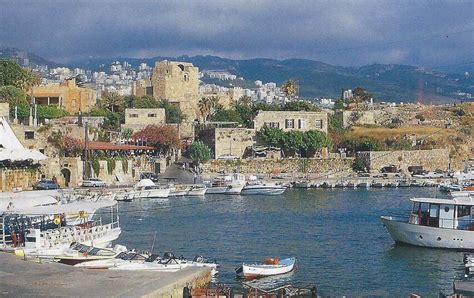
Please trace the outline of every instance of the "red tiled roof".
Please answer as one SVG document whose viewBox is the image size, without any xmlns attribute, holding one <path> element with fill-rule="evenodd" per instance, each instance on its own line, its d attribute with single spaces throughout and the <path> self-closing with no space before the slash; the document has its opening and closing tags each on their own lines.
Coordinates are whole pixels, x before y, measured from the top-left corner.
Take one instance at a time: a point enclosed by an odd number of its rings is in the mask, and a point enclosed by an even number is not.
<svg viewBox="0 0 474 298">
<path fill-rule="evenodd" d="M 92 150 L 154 150 L 157 148 L 150 146 L 142 146 L 126 144 L 116 144 L 107 142 L 89 141 L 87 147 L 87 149 Z"/>
</svg>

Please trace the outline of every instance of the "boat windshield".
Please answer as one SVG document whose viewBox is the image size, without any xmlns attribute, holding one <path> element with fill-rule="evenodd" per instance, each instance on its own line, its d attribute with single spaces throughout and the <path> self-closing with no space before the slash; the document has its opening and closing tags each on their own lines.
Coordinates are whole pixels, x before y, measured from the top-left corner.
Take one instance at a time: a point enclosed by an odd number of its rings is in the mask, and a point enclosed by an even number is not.
<svg viewBox="0 0 474 298">
<path fill-rule="evenodd" d="M 154 262 L 158 257 L 159 259 L 159 255 L 155 254 L 153 254 L 149 256 L 145 261 L 146 262 Z"/>
<path fill-rule="evenodd" d="M 409 223 L 418 225 L 436 227 L 451 229 L 474 230 L 473 206 L 467 205 L 459 205 L 440 203 L 441 204 L 434 203 L 414 202 L 413 209 L 409 219 Z"/>
</svg>

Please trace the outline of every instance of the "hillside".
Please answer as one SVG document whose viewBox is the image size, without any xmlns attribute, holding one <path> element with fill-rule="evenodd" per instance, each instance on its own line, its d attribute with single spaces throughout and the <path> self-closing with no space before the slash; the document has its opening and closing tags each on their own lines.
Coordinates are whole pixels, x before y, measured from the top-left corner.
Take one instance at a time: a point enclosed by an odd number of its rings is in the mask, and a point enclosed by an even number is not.
<svg viewBox="0 0 474 298">
<path fill-rule="evenodd" d="M 446 102 L 462 99 L 454 93 L 460 91 L 474 94 L 474 77 L 428 70 L 413 66 L 376 64 L 359 67 L 347 67 L 335 66 L 316 61 L 303 59 L 291 59 L 285 60 L 263 59 L 234 60 L 212 56 L 181 56 L 176 58 L 164 57 L 157 57 L 146 59 L 117 58 L 111 59 L 101 59 L 75 62 L 74 66 L 98 69 L 100 65 L 108 65 L 113 61 L 127 61 L 135 65 L 145 61 L 148 65 L 154 65 L 155 61 L 166 59 L 191 62 L 204 70 L 225 70 L 251 81 L 256 80 L 261 80 L 265 82 L 275 82 L 279 84 L 288 79 L 294 79 L 298 81 L 300 86 L 300 96 L 309 98 L 318 97 L 339 97 L 342 88 L 353 88 L 361 86 L 373 93 L 376 99 L 380 101 L 412 102 L 421 101 L 425 103 L 436 102 Z"/>
<path fill-rule="evenodd" d="M 377 101 L 413 102 L 418 101 L 429 103 L 457 101 L 464 99 L 455 93 L 461 92 L 474 94 L 474 79 L 472 75 L 467 76 L 462 73 L 448 73 L 419 68 L 414 66 L 388 64 L 376 64 L 359 67 L 348 67 L 336 66 L 317 61 L 304 59 L 297 59 L 279 60 L 262 58 L 242 60 L 227 59 L 215 56 L 198 56 L 158 57 L 143 59 L 121 57 L 81 60 L 75 61 L 66 66 L 84 68 L 84 69 L 108 71 L 110 63 L 114 61 L 127 61 L 135 67 L 144 62 L 151 66 L 156 62 L 164 59 L 190 62 L 204 70 L 225 70 L 245 78 L 245 85 L 254 80 L 261 80 L 265 82 L 275 82 L 280 85 L 284 80 L 292 79 L 297 80 L 300 86 L 300 97 L 309 98 L 320 97 L 329 97 L 336 98 L 340 96 L 342 88 L 353 88 L 360 86 L 371 92 Z M 55 67 L 60 65 L 30 53 L 26 53 L 32 64 L 45 64 L 51 67 Z M 5 56 L 17 57 L 20 50 L 16 49 L 0 49 L 0 57 Z"/>
<path fill-rule="evenodd" d="M 61 65 L 55 62 L 50 61 L 44 58 L 29 52 L 15 48 L 0 48 L 0 58 L 13 58 L 17 60 L 20 64 L 23 64 L 23 59 L 27 58 L 29 60 L 29 64 L 32 65 L 46 65 L 49 67 L 57 67 L 61 66 Z"/>
</svg>

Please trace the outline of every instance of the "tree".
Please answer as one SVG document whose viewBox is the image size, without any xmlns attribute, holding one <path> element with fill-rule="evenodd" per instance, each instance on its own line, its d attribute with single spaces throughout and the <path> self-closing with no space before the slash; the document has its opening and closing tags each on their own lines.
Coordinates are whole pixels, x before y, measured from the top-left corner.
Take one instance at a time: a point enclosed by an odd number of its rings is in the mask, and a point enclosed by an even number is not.
<svg viewBox="0 0 474 298">
<path fill-rule="evenodd" d="M 317 112 L 321 111 L 320 108 L 313 104 L 305 101 L 292 101 L 286 103 L 283 109 L 286 111 L 310 111 Z"/>
<path fill-rule="evenodd" d="M 144 128 L 133 134 L 133 139 L 137 140 L 138 139 L 144 140 L 150 145 L 159 148 L 163 153 L 167 153 L 171 150 L 180 149 L 180 142 L 177 129 L 175 127 L 167 125 L 160 126 L 154 125 L 149 125 Z"/>
<path fill-rule="evenodd" d="M 367 160 L 358 156 L 358 158 L 357 156 L 352 164 L 352 169 L 357 172 L 367 172 L 369 167 Z"/>
<path fill-rule="evenodd" d="M 64 135 L 59 131 L 53 131 L 47 140 L 56 148 L 59 150 L 60 156 L 73 157 L 80 156 L 84 147 L 80 140 L 73 137 L 69 135 Z"/>
<path fill-rule="evenodd" d="M 140 109 L 149 108 L 159 108 L 161 107 L 161 103 L 153 97 L 145 96 L 140 97 L 136 96 L 125 96 L 124 99 L 125 106 L 128 108 L 136 108 Z"/>
<path fill-rule="evenodd" d="M 7 85 L 9 86 L 4 86 L 0 87 L 0 102 L 7 102 L 12 106 L 23 104 L 29 104 L 26 93 L 21 89 L 11 85 Z"/>
<path fill-rule="evenodd" d="M 69 115 L 69 113 L 65 110 L 57 106 L 53 105 L 45 106 L 47 105 L 38 105 L 37 108 L 37 114 L 39 118 L 44 118 L 51 119 L 63 117 Z"/>
<path fill-rule="evenodd" d="M 125 107 L 125 103 L 124 98 L 120 95 L 116 93 L 110 93 L 106 95 L 100 100 L 100 106 L 108 109 L 109 111 L 114 112 L 123 112 Z"/>
<path fill-rule="evenodd" d="M 335 102 L 334 106 L 334 110 L 343 110 L 344 108 L 344 100 L 342 99 L 337 99 Z"/>
<path fill-rule="evenodd" d="M 253 123 L 253 119 L 255 115 L 252 104 L 252 99 L 248 96 L 242 96 L 242 97 L 237 100 L 237 101 L 233 103 L 233 107 L 238 114 L 240 119 L 241 119 L 240 123 L 244 124 L 248 128 L 252 127 Z"/>
<path fill-rule="evenodd" d="M 243 124 L 244 122 L 240 115 L 236 110 L 232 109 L 218 109 L 211 118 L 212 121 L 223 122 L 236 122 L 240 124 Z"/>
<path fill-rule="evenodd" d="M 198 164 L 202 162 L 206 162 L 211 159 L 211 152 L 209 147 L 202 142 L 198 141 L 199 142 L 195 142 L 189 147 L 188 152 L 189 157 L 196 163 Z"/>
<path fill-rule="evenodd" d="M 372 97 L 373 99 L 373 95 L 365 90 L 364 88 L 360 87 L 356 87 L 353 91 L 353 97 L 351 100 L 354 102 L 369 102 Z"/>
<path fill-rule="evenodd" d="M 283 83 L 281 89 L 289 99 L 292 99 L 297 95 L 298 91 L 298 85 L 296 81 L 294 80 L 288 80 L 284 82 Z"/>
<path fill-rule="evenodd" d="M 301 153 L 301 151 L 306 150 L 306 145 L 303 139 L 303 134 L 301 131 L 291 130 L 291 131 L 284 133 L 282 140 L 283 142 L 283 150 L 284 150 L 286 154 L 294 156 L 297 153 Z"/>
<path fill-rule="evenodd" d="M 269 126 L 264 126 L 257 132 L 257 136 L 266 146 L 281 147 L 283 144 L 283 137 L 284 133 L 281 129 L 268 127 Z"/>
<path fill-rule="evenodd" d="M 182 112 L 178 106 L 171 104 L 168 100 L 164 99 L 159 101 L 159 103 L 158 108 L 162 108 L 165 109 L 166 121 L 168 123 L 181 123 L 186 117 Z"/>
<path fill-rule="evenodd" d="M 307 157 L 314 156 L 315 152 L 325 147 L 330 147 L 331 145 L 331 140 L 326 133 L 322 132 L 318 130 L 310 130 L 303 133 L 303 142 L 305 145 L 305 156 Z"/>
<path fill-rule="evenodd" d="M 0 59 L 0 86 L 13 86 L 28 92 L 33 86 L 37 85 L 41 82 L 41 78 L 37 74 L 33 73 L 31 69 L 22 68 L 16 61 L 9 59 Z"/>
<path fill-rule="evenodd" d="M 217 110 L 222 108 L 222 105 L 220 105 L 218 96 L 213 96 L 209 97 L 202 97 L 200 101 L 198 103 L 198 107 L 203 118 L 206 123 L 214 114 Z"/>
</svg>

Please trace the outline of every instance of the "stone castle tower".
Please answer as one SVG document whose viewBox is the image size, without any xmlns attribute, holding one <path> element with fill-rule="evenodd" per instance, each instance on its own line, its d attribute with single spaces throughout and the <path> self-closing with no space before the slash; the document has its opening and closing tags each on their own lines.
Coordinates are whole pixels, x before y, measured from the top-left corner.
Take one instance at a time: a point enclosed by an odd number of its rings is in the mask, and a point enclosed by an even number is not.
<svg viewBox="0 0 474 298">
<path fill-rule="evenodd" d="M 153 71 L 152 80 L 153 96 L 158 99 L 167 99 L 170 103 L 178 105 L 181 110 L 186 116 L 186 121 L 191 122 L 198 117 L 198 100 L 199 102 L 198 87 L 199 83 L 198 68 L 191 63 L 170 61 L 164 60 L 165 61 L 156 62 Z"/>
</svg>

